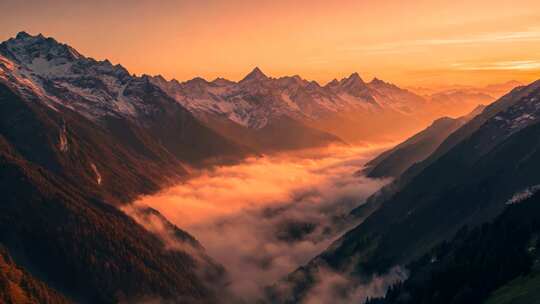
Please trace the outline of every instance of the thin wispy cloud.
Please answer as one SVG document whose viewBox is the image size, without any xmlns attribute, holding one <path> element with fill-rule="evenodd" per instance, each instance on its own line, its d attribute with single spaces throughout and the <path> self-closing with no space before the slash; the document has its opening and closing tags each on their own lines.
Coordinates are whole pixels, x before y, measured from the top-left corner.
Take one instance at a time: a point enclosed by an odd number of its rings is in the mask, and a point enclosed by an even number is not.
<svg viewBox="0 0 540 304">
<path fill-rule="evenodd" d="M 516 32 L 507 32 L 493 33 L 478 35 L 470 37 L 461 38 L 453 39 L 437 39 L 421 40 L 417 41 L 418 44 L 423 45 L 442 45 L 465 44 L 492 43 L 529 41 L 532 42 L 536 41 L 540 41 L 540 29 L 535 29 L 530 31 Z"/>
<path fill-rule="evenodd" d="M 356 51 L 370 53 L 396 53 L 405 52 L 425 47 L 442 46 L 476 45 L 481 44 L 511 43 L 522 42 L 540 42 L 540 28 L 533 28 L 527 31 L 504 32 L 488 33 L 482 33 L 468 36 L 460 37 L 425 39 L 409 40 L 369 45 L 355 46 L 351 46 L 342 48 L 343 51 Z"/>
<path fill-rule="evenodd" d="M 531 71 L 540 70 L 540 60 L 516 60 L 512 61 L 501 61 L 488 63 L 478 64 L 456 63 L 451 66 L 456 70 L 467 71 L 509 71 L 513 70 L 518 71 Z"/>
</svg>

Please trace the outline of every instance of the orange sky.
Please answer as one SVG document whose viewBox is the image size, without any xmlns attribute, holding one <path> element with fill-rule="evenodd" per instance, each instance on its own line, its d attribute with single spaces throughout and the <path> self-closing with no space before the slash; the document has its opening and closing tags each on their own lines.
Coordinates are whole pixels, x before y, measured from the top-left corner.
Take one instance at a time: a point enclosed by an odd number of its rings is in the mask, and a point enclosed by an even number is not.
<svg viewBox="0 0 540 304">
<path fill-rule="evenodd" d="M 156 1 L 146 0 L 86 1 L 2 0 L 0 4 L 1 17 L 0 39 L 5 40 L 23 29 L 32 34 L 41 33 L 72 45 L 85 55 L 122 64 L 135 73 L 161 74 L 168 78 L 183 80 L 199 76 L 211 79 L 221 76 L 234 80 L 240 79 L 256 65 L 271 76 L 299 74 L 306 78 L 324 82 L 358 71 L 367 81 L 374 76 L 403 85 L 484 84 L 514 79 L 526 82 L 540 78 L 540 1 L 536 0 L 394 0 L 332 1 L 324 0 L 256 0 L 192 0 L 166 0 Z"/>
</svg>

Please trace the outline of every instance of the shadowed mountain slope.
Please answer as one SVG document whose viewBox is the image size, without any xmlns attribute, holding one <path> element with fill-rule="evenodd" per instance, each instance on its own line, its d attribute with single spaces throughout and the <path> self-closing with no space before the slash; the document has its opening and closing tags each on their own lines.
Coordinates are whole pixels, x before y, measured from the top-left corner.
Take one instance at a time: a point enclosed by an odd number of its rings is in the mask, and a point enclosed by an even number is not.
<svg viewBox="0 0 540 304">
<path fill-rule="evenodd" d="M 50 38 L 21 33 L 0 45 L 0 190 L 3 198 L 0 204 L 0 244 L 11 258 L 8 266 L 11 272 L 21 270 L 25 275 L 13 278 L 1 288 L 10 297 L 46 302 L 49 298 L 63 300 L 51 290 L 57 290 L 66 297 L 80 303 L 108 303 L 159 300 L 188 303 L 214 303 L 226 280 L 224 269 L 210 259 L 195 239 L 157 214 L 142 216 L 165 228 L 161 235 L 143 228 L 146 222 L 137 222 L 116 207 L 132 200 L 139 195 L 151 193 L 184 177 L 191 166 L 201 167 L 213 164 L 239 160 L 251 153 L 250 149 L 238 145 L 206 127 L 189 112 L 148 80 L 130 75 L 120 66 L 82 56 L 73 49 Z M 17 287 L 23 281 L 30 285 Z"/>
<path fill-rule="evenodd" d="M 539 114 L 540 90 L 537 82 L 526 87 L 515 90 L 488 107 L 479 115 L 450 135 L 430 157 L 407 171 L 404 175 L 415 167 L 424 169 L 408 176 L 408 180 L 379 200 L 373 200 L 364 222 L 347 233 L 327 250 L 291 275 L 281 284 L 293 284 L 295 292 L 286 296 L 283 302 L 293 302 L 303 297 L 313 284 L 314 276 L 321 265 L 337 271 L 361 277 L 376 273 L 384 273 L 394 266 L 405 265 L 424 254 L 441 241 L 450 239 L 459 228 L 465 225 L 476 226 L 491 220 L 504 210 L 505 203 L 518 193 L 536 185 L 540 184 L 540 177 L 537 173 L 540 168 Z M 437 152 L 439 157 L 433 158 Z"/>
<path fill-rule="evenodd" d="M 427 128 L 411 137 L 390 150 L 384 152 L 380 155 L 366 164 L 363 172 L 369 177 L 375 178 L 392 177 L 396 178 L 414 164 L 423 160 L 433 153 L 442 142 L 453 132 L 462 126 L 471 119 L 483 111 L 484 106 L 478 106 L 475 110 L 467 115 L 455 119 L 447 117 L 444 117 L 436 120 Z"/>
</svg>

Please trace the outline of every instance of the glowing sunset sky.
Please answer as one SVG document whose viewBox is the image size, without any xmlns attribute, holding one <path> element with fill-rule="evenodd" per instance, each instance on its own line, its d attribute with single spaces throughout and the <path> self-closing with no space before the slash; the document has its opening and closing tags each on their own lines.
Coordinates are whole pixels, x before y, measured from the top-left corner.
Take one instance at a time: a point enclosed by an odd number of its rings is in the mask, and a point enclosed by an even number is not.
<svg viewBox="0 0 540 304">
<path fill-rule="evenodd" d="M 85 55 L 122 64 L 134 73 L 161 74 L 168 78 L 183 80 L 199 76 L 211 79 L 219 76 L 238 81 L 256 65 L 271 76 L 299 74 L 306 78 L 323 82 L 342 77 L 356 70 L 367 80 L 374 76 L 403 85 L 423 85 L 451 83 L 468 84 L 486 84 L 514 79 L 526 82 L 540 78 L 540 0 L 453 0 L 409 0 L 405 1 L 367 0 L 361 1 L 343 0 L 339 1 L 233 0 L 153 1 L 145 0 L 87 1 L 2 0 L 0 9 L 3 13 L 0 29 L 0 39 L 4 40 L 23 30 L 33 34 L 42 33 L 73 46 Z"/>
</svg>

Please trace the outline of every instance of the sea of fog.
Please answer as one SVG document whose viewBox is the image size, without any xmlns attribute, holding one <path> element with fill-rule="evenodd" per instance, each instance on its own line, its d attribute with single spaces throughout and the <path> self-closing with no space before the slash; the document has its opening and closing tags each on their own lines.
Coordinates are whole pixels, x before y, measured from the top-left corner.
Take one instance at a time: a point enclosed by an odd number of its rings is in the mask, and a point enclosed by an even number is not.
<svg viewBox="0 0 540 304">
<path fill-rule="evenodd" d="M 134 203 L 135 206 L 149 206 L 157 210 L 178 227 L 190 233 L 204 246 L 211 257 L 226 267 L 231 280 L 231 291 L 245 300 L 252 301 L 261 295 L 264 287 L 272 284 L 321 252 L 348 229 L 358 224 L 358 220 L 347 216 L 350 210 L 362 204 L 367 197 L 385 184 L 388 180 L 373 180 L 355 173 L 369 160 L 381 152 L 384 147 L 362 146 L 337 146 L 327 148 L 249 158 L 240 164 L 220 167 L 196 173 L 191 179 L 154 195 L 143 197 Z"/>
</svg>

